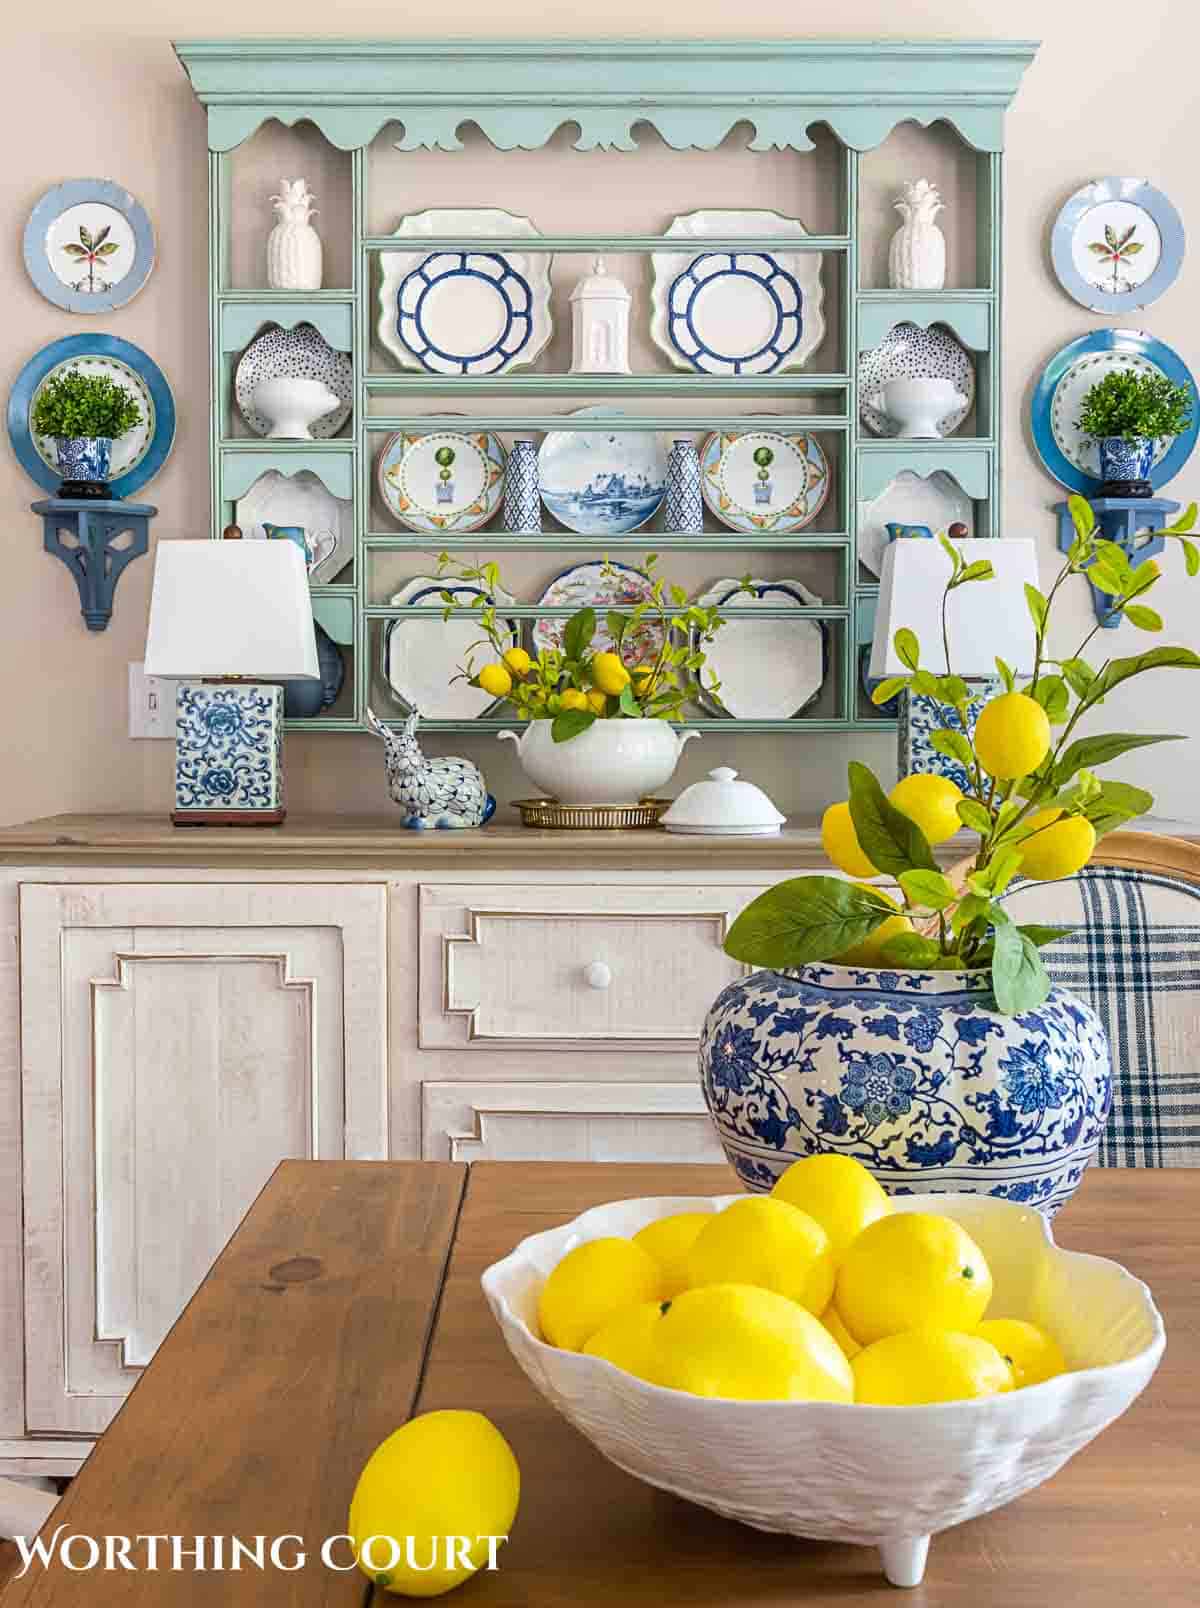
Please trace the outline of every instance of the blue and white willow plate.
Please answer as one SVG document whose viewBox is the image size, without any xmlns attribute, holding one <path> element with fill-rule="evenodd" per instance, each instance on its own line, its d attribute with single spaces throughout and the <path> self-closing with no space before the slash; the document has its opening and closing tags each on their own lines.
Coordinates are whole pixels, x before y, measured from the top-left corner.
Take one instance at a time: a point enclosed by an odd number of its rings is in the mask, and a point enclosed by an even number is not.
<svg viewBox="0 0 1200 1608">
<path fill-rule="evenodd" d="M 615 535 L 635 530 L 652 518 L 666 496 L 667 455 L 656 431 L 629 431 L 564 429 L 547 433 L 538 452 L 540 489 L 544 504 L 566 529 L 589 535 Z M 620 411 L 596 405 L 576 411 L 573 418 L 599 414 L 611 416 Z"/>
<path fill-rule="evenodd" d="M 1065 290 L 1083 306 L 1096 313 L 1121 314 L 1149 306 L 1167 290 L 1177 277 L 1184 256 L 1185 238 L 1181 217 L 1168 197 L 1144 179 L 1109 176 L 1092 181 L 1069 197 L 1054 223 L 1051 238 L 1051 256 L 1056 275 Z"/>
</svg>

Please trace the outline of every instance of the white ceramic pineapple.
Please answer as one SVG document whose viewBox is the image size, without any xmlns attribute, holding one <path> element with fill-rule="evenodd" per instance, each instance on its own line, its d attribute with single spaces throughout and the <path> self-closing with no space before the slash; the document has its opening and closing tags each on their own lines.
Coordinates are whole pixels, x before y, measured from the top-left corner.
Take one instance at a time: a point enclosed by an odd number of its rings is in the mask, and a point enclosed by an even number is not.
<svg viewBox="0 0 1200 1608">
<path fill-rule="evenodd" d="M 268 284 L 271 289 L 308 291 L 320 289 L 322 284 L 322 246 L 320 238 L 310 221 L 316 210 L 313 205 L 314 198 L 303 178 L 292 180 L 280 180 L 280 194 L 271 197 L 278 220 L 269 236 L 267 247 L 267 268 Z"/>
<path fill-rule="evenodd" d="M 942 230 L 934 220 L 943 205 L 936 187 L 923 178 L 905 184 L 903 195 L 893 203 L 905 221 L 892 238 L 889 255 L 889 281 L 892 289 L 939 290 L 945 286 L 946 244 Z"/>
</svg>

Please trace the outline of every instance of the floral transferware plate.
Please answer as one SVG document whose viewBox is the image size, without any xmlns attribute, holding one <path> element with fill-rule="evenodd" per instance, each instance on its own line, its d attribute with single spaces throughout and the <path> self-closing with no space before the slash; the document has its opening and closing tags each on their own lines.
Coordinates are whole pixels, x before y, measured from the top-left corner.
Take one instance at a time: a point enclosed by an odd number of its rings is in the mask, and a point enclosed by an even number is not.
<svg viewBox="0 0 1200 1608">
<path fill-rule="evenodd" d="M 353 555 L 353 500 L 335 497 L 314 472 L 305 469 L 290 476 L 274 469 L 262 473 L 235 505 L 235 520 L 245 539 L 267 539 L 266 525 L 303 528 L 309 555 L 309 580 L 314 584 L 326 584 L 342 571 Z"/>
<path fill-rule="evenodd" d="M 381 496 L 395 518 L 412 530 L 432 532 L 476 530 L 495 514 L 502 500 L 507 453 L 498 437 L 488 431 L 472 434 L 442 431 L 424 434 L 396 433 L 386 441 L 377 462 L 377 481 Z"/>
<path fill-rule="evenodd" d="M 124 386 L 133 396 L 141 412 L 141 423 L 112 443 L 111 494 L 114 499 L 130 497 L 159 471 L 171 451 L 175 430 L 175 405 L 167 380 L 152 358 L 131 343 L 106 334 L 70 336 L 50 344 L 26 364 L 14 385 L 8 404 L 8 430 L 17 458 L 36 483 L 54 495 L 63 481 L 54 440 L 33 436 L 28 422 L 42 388 L 55 374 L 68 370 L 106 377 Z"/>
<path fill-rule="evenodd" d="M 1088 390 L 1110 372 L 1121 370 L 1163 375 L 1197 395 L 1193 375 L 1176 352 L 1164 343 L 1137 330 L 1103 329 L 1066 345 L 1049 361 L 1038 382 L 1031 404 L 1032 431 L 1036 448 L 1049 474 L 1067 488 L 1086 496 L 1095 496 L 1102 480 L 1097 443 L 1080 431 L 1078 423 L 1083 400 Z M 1200 406 L 1193 406 L 1190 428 L 1178 437 L 1157 442 L 1149 479 L 1155 491 L 1167 483 L 1184 465 L 1195 446 L 1200 426 Z"/>
<path fill-rule="evenodd" d="M 311 436 L 318 439 L 330 439 L 343 427 L 351 412 L 353 397 L 353 368 L 350 354 L 333 348 L 312 324 L 301 323 L 290 329 L 271 324 L 246 347 L 235 371 L 235 400 L 245 422 L 254 433 L 267 437 L 272 425 L 253 410 L 253 398 L 256 388 L 266 381 L 282 377 L 314 379 L 323 382 L 339 399 L 338 405 L 310 425 Z"/>
<path fill-rule="evenodd" d="M 875 576 L 880 576 L 884 551 L 891 542 L 885 525 L 892 523 L 926 527 L 935 534 L 948 532 L 950 524 L 965 524 L 967 537 L 974 537 L 974 503 L 951 474 L 939 469 L 925 478 L 911 470 L 901 470 L 874 499 L 858 504 L 857 549 L 860 562 Z"/>
<path fill-rule="evenodd" d="M 653 431 L 555 430 L 546 435 L 538 452 L 539 480 L 542 498 L 549 511 L 568 529 L 587 535 L 609 535 L 629 532 L 645 524 L 656 513 L 666 494 L 667 456 L 660 438 Z M 577 416 L 601 414 L 612 417 L 615 410 L 599 406 L 578 410 Z"/>
<path fill-rule="evenodd" d="M 693 248 L 680 251 L 657 251 L 652 254 L 652 339 L 677 367 L 718 375 L 760 375 L 803 366 L 824 338 L 820 253 L 796 251 L 697 251 Z M 805 238 L 808 232 L 800 221 L 768 210 L 705 210 L 675 217 L 664 238 L 729 238 L 742 235 Z"/>
<path fill-rule="evenodd" d="M 485 717 L 500 701 L 458 677 L 473 648 L 476 667 L 492 657 L 476 614 L 455 615 L 443 620 L 446 592 L 467 608 L 489 594 L 470 584 L 418 575 L 390 599 L 391 605 L 434 611 L 389 620 L 384 633 L 384 670 L 389 686 L 406 711 L 418 711 L 423 719 L 471 719 Z M 490 596 L 498 608 L 513 604 L 514 598 L 497 587 Z M 519 642 L 519 626 L 515 620 L 508 621 L 509 646 Z"/>
<path fill-rule="evenodd" d="M 824 504 L 830 488 L 829 462 L 815 437 L 808 434 L 785 435 L 767 430 L 711 434 L 700 450 L 702 494 L 709 508 L 730 529 L 751 534 L 765 530 L 787 535 L 809 525 Z"/>
<path fill-rule="evenodd" d="M 877 436 L 894 437 L 899 432 L 897 423 L 865 399 L 875 395 L 891 380 L 924 378 L 949 380 L 966 401 L 937 422 L 942 438 L 951 435 L 960 427 L 970 412 L 975 395 L 975 369 L 970 355 L 949 330 L 935 325 L 927 328 L 904 320 L 894 326 L 877 346 L 860 353 L 858 376 L 861 421 Z"/>
<path fill-rule="evenodd" d="M 1051 256 L 1056 275 L 1071 297 L 1093 312 L 1119 314 L 1146 307 L 1158 299 L 1174 282 L 1182 263 L 1185 246 L 1183 223 L 1175 207 L 1163 193 L 1140 178 L 1105 177 L 1088 183 L 1069 198 L 1056 218 L 1051 235 Z"/>
<path fill-rule="evenodd" d="M 742 591 L 737 580 L 716 581 L 697 601 L 701 606 L 722 608 L 727 622 L 706 650 L 705 682 L 715 678 L 720 683 L 717 693 L 702 687 L 701 700 L 714 714 L 742 719 L 787 719 L 802 713 L 819 695 L 827 673 L 828 644 L 824 622 L 807 618 L 795 621 L 776 617 L 753 617 L 756 608 L 819 608 L 823 600 L 797 580 L 752 580 L 753 596 Z"/>
<path fill-rule="evenodd" d="M 607 611 L 628 612 L 651 596 L 652 584 L 643 571 L 624 564 L 595 559 L 572 567 L 553 580 L 538 600 L 540 605 L 578 609 L 589 606 L 595 609 L 598 619 L 592 646 L 595 651 L 610 651 L 614 644 L 605 622 Z M 644 619 L 624 640 L 624 658 L 633 663 L 649 663 L 655 660 L 662 648 L 664 629 L 656 617 Z M 532 636 L 535 651 L 561 650 L 567 617 L 538 619 L 533 625 Z"/>
<path fill-rule="evenodd" d="M 39 200 L 27 223 L 24 236 L 24 260 L 33 283 L 48 300 L 70 312 L 88 314 L 115 310 L 132 300 L 146 283 L 155 264 L 155 241 L 151 221 L 133 194 L 105 179 L 76 179 L 54 187 Z"/>
<path fill-rule="evenodd" d="M 549 342 L 553 329 L 550 313 L 550 255 L 539 252 L 520 253 L 476 250 L 382 252 L 381 257 L 380 314 L 377 326 L 380 341 L 402 366 L 448 375 L 493 375 L 532 363 Z M 404 217 L 396 231 L 398 237 L 442 236 L 469 239 L 491 236 L 540 236 L 530 219 L 495 208 L 442 208 Z"/>
</svg>

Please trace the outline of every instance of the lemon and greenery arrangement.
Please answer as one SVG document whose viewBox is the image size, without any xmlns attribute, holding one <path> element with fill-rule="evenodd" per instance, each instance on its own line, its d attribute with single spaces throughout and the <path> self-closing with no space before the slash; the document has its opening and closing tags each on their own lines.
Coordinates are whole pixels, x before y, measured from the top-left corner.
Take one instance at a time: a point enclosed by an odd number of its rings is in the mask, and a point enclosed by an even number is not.
<svg viewBox="0 0 1200 1608">
<path fill-rule="evenodd" d="M 1005 689 L 984 706 L 970 736 L 971 687 L 950 666 L 947 606 L 956 588 L 992 579 L 991 562 L 965 564 L 952 542 L 940 537 L 950 568 L 942 603 L 943 646 L 948 674 L 922 669 L 920 645 L 912 632 L 901 628 L 893 640 L 908 674 L 883 680 L 872 695 L 878 705 L 904 691 L 933 698 L 954 710 L 955 722 L 933 733 L 933 747 L 962 766 L 971 781 L 967 792 L 937 774 L 909 774 L 887 795 L 869 768 L 855 761 L 849 765 L 849 799 L 829 806 L 822 821 L 822 843 L 830 859 L 855 882 L 816 876 L 783 881 L 751 902 L 731 927 L 724 949 L 738 960 L 779 971 L 818 961 L 916 971 L 990 969 L 996 1007 L 1008 1016 L 1040 1005 L 1051 989 L 1038 949 L 1062 934 L 1061 928 L 1014 924 L 999 899 L 1016 876 L 1049 880 L 1072 875 L 1089 862 L 1099 836 L 1152 808 L 1152 794 L 1125 782 L 1098 779 L 1095 769 L 1140 746 L 1180 739 L 1174 734 L 1119 732 L 1076 737 L 1077 725 L 1118 686 L 1158 668 L 1200 668 L 1200 655 L 1185 647 L 1163 646 L 1094 665 L 1084 656 L 1101 627 L 1099 622 L 1067 658 L 1051 658 L 1048 630 L 1052 607 L 1070 577 L 1084 576 L 1112 598 L 1109 614 L 1149 633 L 1162 629 L 1162 617 L 1143 600 L 1161 574 L 1155 560 L 1134 561 L 1122 546 L 1098 537 L 1091 505 L 1077 495 L 1069 500 L 1075 535 L 1064 565 L 1048 591 L 1025 587 L 1035 635 L 1034 674 L 1021 690 L 1008 664 L 996 662 Z M 964 827 L 979 839 L 965 883 L 955 883 L 939 869 L 932 851 Z M 1195 504 L 1160 534 L 1181 542 L 1187 575 L 1200 574 L 1200 550 L 1188 537 L 1198 516 Z M 888 888 L 868 881 L 889 878 Z"/>
<path fill-rule="evenodd" d="M 38 436 L 65 439 L 118 439 L 142 422 L 142 413 L 133 395 L 126 387 L 104 375 L 89 375 L 78 369 L 69 369 L 50 377 L 38 393 L 31 414 L 31 430 Z"/>
<path fill-rule="evenodd" d="M 604 633 L 612 648 L 596 647 L 599 618 L 594 607 L 582 607 L 565 622 L 561 649 L 545 647 L 535 657 L 511 641 L 510 630 L 493 599 L 501 584 L 500 569 L 493 561 L 475 567 L 456 564 L 446 552 L 438 558 L 437 578 L 477 584 L 481 594 L 472 605 L 484 637 L 472 646 L 458 676 L 495 697 L 508 700 L 520 720 L 550 719 L 553 739 L 557 744 L 576 738 L 600 719 L 683 719 L 683 709 L 700 688 L 716 693 L 721 683 L 713 676 L 703 683 L 706 649 L 726 621 L 718 609 L 690 602 L 684 589 L 657 574 L 657 554 L 647 554 L 640 569 L 650 584 L 645 595 L 626 609 L 609 609 L 604 616 Z M 463 606 L 450 590 L 442 592 L 446 619 Z M 477 667 L 474 658 L 476 648 L 488 650 L 495 657 Z M 606 558 L 603 573 L 616 578 L 618 570 Z M 749 591 L 748 577 L 739 584 Z"/>
</svg>

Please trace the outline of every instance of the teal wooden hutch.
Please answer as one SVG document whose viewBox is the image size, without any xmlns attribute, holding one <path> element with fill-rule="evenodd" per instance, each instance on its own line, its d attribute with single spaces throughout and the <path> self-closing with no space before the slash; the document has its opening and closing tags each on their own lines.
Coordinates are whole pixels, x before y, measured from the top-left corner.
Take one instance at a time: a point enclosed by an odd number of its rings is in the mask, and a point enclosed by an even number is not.
<svg viewBox="0 0 1200 1608">
<path fill-rule="evenodd" d="M 213 535 L 228 522 L 236 502 L 265 470 L 315 472 L 334 495 L 353 500 L 354 558 L 330 584 L 313 588 L 315 615 L 345 647 L 353 671 L 336 706 L 306 728 L 362 730 L 368 701 L 386 718 L 402 717 L 383 680 L 383 637 L 395 583 L 428 570 L 439 548 L 491 556 L 530 579 L 514 613 L 526 621 L 549 612 L 529 601 L 559 568 L 604 554 L 634 562 L 647 548 L 716 576 L 751 572 L 815 579 L 833 656 L 825 690 L 809 712 L 784 722 L 694 722 L 769 731 L 880 729 L 859 682 L 859 647 L 870 638 L 877 586 L 857 555 L 858 511 L 902 469 L 949 472 L 975 504 L 977 534 L 997 534 L 1000 504 L 1002 160 L 1004 114 L 1036 45 L 993 41 L 350 41 L 253 39 L 181 42 L 175 49 L 208 116 Z M 741 535 L 710 522 L 701 536 L 656 529 L 618 538 L 578 536 L 548 523 L 542 536 L 515 536 L 496 528 L 440 540 L 398 529 L 373 491 L 375 457 L 391 431 L 462 427 L 463 416 L 506 437 L 558 428 L 569 411 L 600 404 L 590 427 L 702 433 L 742 427 L 751 413 L 773 415 L 772 428 L 817 432 L 837 482 L 820 519 L 795 536 Z M 823 254 L 827 338 L 803 370 L 756 378 L 719 378 L 674 370 L 647 345 L 631 376 L 569 376 L 561 339 L 571 287 L 596 253 L 645 266 L 673 215 L 703 206 L 761 204 L 803 217 L 810 231 L 801 248 Z M 401 371 L 374 339 L 379 259 L 403 213 L 445 204 L 444 191 L 458 203 L 532 213 L 554 262 L 556 339 L 531 370 L 498 377 L 449 379 Z M 304 322 L 353 358 L 354 410 L 341 435 L 315 444 L 264 441 L 244 431 L 231 398 L 236 358 L 263 327 Z M 934 443 L 879 439 L 859 425 L 858 358 L 900 321 L 946 326 L 971 353 L 978 377 L 974 409 L 957 433 Z M 274 129 L 294 142 L 271 154 L 316 167 L 329 288 L 307 294 L 264 290 L 268 199 L 277 171 L 253 169 L 254 144 Z M 943 218 L 953 260 L 945 291 L 917 294 L 887 289 L 886 241 L 897 221 L 889 206 L 900 180 L 934 170 L 966 203 Z M 704 244 L 727 249 L 798 248 L 769 236 Z M 505 721 L 431 722 L 443 729 L 495 732 Z M 648 322 L 648 294 L 635 288 L 634 321 Z M 454 250 L 462 241 L 427 239 L 422 244 Z M 526 238 L 492 243 L 528 251 Z"/>
</svg>

